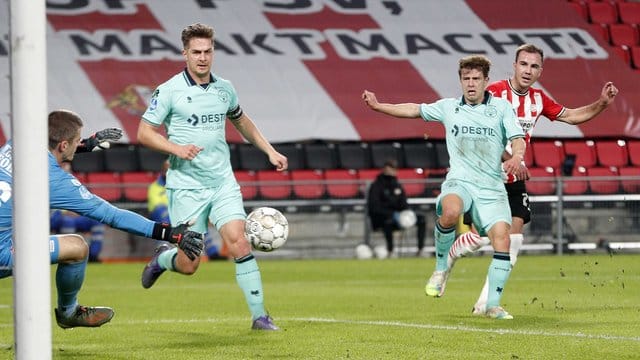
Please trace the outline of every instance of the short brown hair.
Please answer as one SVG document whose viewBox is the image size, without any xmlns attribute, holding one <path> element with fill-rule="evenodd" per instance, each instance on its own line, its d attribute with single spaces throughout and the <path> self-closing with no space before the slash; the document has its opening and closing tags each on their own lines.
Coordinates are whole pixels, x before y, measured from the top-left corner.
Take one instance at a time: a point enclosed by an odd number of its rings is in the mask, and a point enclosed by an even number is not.
<svg viewBox="0 0 640 360">
<path fill-rule="evenodd" d="M 83 123 L 79 115 L 74 112 L 67 110 L 54 110 L 48 116 L 48 142 L 49 149 L 54 149 L 57 145 L 63 141 L 67 141 L 71 142 L 77 134 L 78 129 L 82 128 Z"/>
<path fill-rule="evenodd" d="M 188 46 L 190 40 L 194 38 L 205 38 L 213 40 L 214 36 L 214 31 L 212 27 L 199 23 L 194 23 L 184 28 L 181 35 L 181 39 L 183 44 L 183 48 L 186 49 Z"/>
<path fill-rule="evenodd" d="M 523 44 L 517 48 L 515 55 L 515 61 L 517 62 L 519 54 L 524 51 L 524 52 L 531 53 L 536 53 L 540 55 L 542 62 L 544 59 L 544 54 L 542 49 L 532 44 Z"/>
<path fill-rule="evenodd" d="M 459 69 L 458 73 L 460 77 L 463 69 L 476 69 L 481 70 L 483 74 L 486 79 L 489 75 L 491 65 L 491 61 L 487 57 L 483 55 L 470 55 L 459 60 Z"/>
</svg>

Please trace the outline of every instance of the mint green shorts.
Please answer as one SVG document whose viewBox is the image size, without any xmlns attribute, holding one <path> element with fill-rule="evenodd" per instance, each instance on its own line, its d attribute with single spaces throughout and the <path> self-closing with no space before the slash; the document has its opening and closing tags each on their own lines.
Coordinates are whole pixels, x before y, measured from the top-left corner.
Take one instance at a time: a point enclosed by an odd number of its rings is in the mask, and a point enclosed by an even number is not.
<svg viewBox="0 0 640 360">
<path fill-rule="evenodd" d="M 504 222 L 510 225 L 512 217 L 507 194 L 503 185 L 498 189 L 492 189 L 482 188 L 468 182 L 462 181 L 454 179 L 444 181 L 441 187 L 441 192 L 436 201 L 436 215 L 441 216 L 442 212 L 441 199 L 448 194 L 454 194 L 461 198 L 463 202 L 463 213 L 470 211 L 474 225 L 482 237 L 486 236 L 489 230 L 494 225 L 499 222 Z"/>
<path fill-rule="evenodd" d="M 242 195 L 238 184 L 233 178 L 216 187 L 197 189 L 167 189 L 167 193 L 169 202 L 169 216 L 173 226 L 195 219 L 195 223 L 190 230 L 203 233 L 207 232 L 208 222 L 210 222 L 218 229 L 228 222 L 235 219 L 246 220 L 246 213 L 244 209 Z"/>
</svg>

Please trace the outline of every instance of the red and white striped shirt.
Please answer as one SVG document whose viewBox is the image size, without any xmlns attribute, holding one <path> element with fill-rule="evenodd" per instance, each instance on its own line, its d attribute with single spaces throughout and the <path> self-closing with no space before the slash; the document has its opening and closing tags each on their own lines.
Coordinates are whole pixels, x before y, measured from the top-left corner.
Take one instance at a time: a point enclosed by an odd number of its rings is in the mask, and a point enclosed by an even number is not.
<svg viewBox="0 0 640 360">
<path fill-rule="evenodd" d="M 530 87 L 527 92 L 521 93 L 515 90 L 508 79 L 498 81 L 490 84 L 486 89 L 494 96 L 502 98 L 511 103 L 515 111 L 521 126 L 525 134 L 525 140 L 528 146 L 535 126 L 540 116 L 543 115 L 553 122 L 565 111 L 565 107 L 559 104 L 548 96 L 543 90 Z M 509 175 L 505 182 L 514 182 L 516 179 Z M 511 147 L 509 143 L 506 150 L 511 154 Z"/>
</svg>

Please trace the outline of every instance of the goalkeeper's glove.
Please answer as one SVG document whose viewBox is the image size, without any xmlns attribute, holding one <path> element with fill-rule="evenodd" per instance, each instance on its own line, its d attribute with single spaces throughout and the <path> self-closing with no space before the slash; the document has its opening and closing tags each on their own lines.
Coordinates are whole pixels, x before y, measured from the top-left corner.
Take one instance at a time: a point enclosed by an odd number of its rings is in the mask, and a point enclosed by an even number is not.
<svg viewBox="0 0 640 360">
<path fill-rule="evenodd" d="M 193 224 L 192 220 L 191 222 L 184 223 L 172 228 L 170 224 L 162 223 L 156 223 L 154 227 L 152 237 L 156 239 L 167 241 L 178 245 L 178 246 L 192 261 L 199 257 L 204 247 L 202 234 L 197 232 L 188 230 L 188 228 Z"/>
<path fill-rule="evenodd" d="M 97 132 L 88 138 L 82 140 L 76 151 L 80 153 L 83 152 L 99 151 L 110 147 L 110 143 L 120 140 L 123 135 L 122 129 L 116 128 L 108 128 Z"/>
</svg>

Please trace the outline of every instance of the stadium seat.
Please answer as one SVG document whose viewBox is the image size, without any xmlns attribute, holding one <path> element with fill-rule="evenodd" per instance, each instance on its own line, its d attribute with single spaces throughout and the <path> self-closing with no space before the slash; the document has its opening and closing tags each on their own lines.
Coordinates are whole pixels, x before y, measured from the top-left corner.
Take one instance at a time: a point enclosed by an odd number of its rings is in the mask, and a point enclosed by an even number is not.
<svg viewBox="0 0 640 360">
<path fill-rule="evenodd" d="M 573 171 L 572 176 L 563 178 L 563 195 L 582 195 L 588 192 L 588 183 L 585 178 L 586 176 L 586 168 L 582 167 L 576 167 Z"/>
<path fill-rule="evenodd" d="M 630 194 L 640 194 L 640 167 L 623 167 L 619 169 L 619 174 L 621 178 L 621 185 L 624 192 Z M 628 178 L 624 177 L 632 177 L 636 179 Z"/>
<path fill-rule="evenodd" d="M 403 187 L 408 198 L 409 197 L 419 197 L 424 195 L 426 187 L 425 176 L 425 171 L 421 168 L 402 168 L 397 170 L 397 176 Z"/>
<path fill-rule="evenodd" d="M 587 5 L 589 12 L 589 16 L 592 23 L 613 24 L 618 22 L 618 18 L 617 7 L 613 3 L 606 1 L 601 2 L 589 2 Z"/>
<path fill-rule="evenodd" d="M 528 167 L 532 167 L 535 165 L 535 161 L 533 152 L 530 146 L 527 146 L 526 150 L 525 151 L 525 158 L 524 156 L 525 165 Z"/>
<path fill-rule="evenodd" d="M 321 170 L 334 169 L 338 167 L 337 155 L 334 143 L 312 143 L 304 145 L 304 152 L 305 162 L 308 169 L 317 169 Z"/>
<path fill-rule="evenodd" d="M 387 160 L 395 160 L 398 168 L 404 167 L 404 159 L 402 151 L 402 147 L 400 143 L 396 142 L 375 142 L 370 144 L 371 153 L 372 159 L 372 168 L 382 168 Z"/>
<path fill-rule="evenodd" d="M 104 151 L 105 171 L 110 172 L 118 172 L 122 173 L 139 171 L 139 164 L 137 151 L 137 147 L 132 145 L 126 146 L 117 146 Z"/>
<path fill-rule="evenodd" d="M 325 186 L 323 172 L 320 170 L 295 170 L 291 172 L 291 176 L 294 195 L 298 198 L 309 199 L 317 199 L 322 198 L 325 194 Z"/>
<path fill-rule="evenodd" d="M 157 172 L 161 171 L 164 162 L 168 159 L 168 155 L 145 147 L 139 147 L 137 152 L 138 156 L 139 168 L 140 171 L 146 171 Z"/>
<path fill-rule="evenodd" d="M 360 189 L 357 171 L 352 169 L 329 169 L 324 171 L 324 178 L 326 183 L 328 195 L 332 198 L 340 199 L 351 198 L 357 198 L 360 194 Z"/>
<path fill-rule="evenodd" d="M 622 45 L 631 46 L 638 45 L 640 35 L 636 25 L 626 24 L 609 24 L 610 41 L 612 45 Z"/>
<path fill-rule="evenodd" d="M 372 168 L 370 169 L 362 169 L 358 170 L 358 178 L 362 187 L 362 190 L 368 189 L 368 187 L 376 178 L 382 171 L 380 168 Z"/>
<path fill-rule="evenodd" d="M 636 140 L 629 140 L 627 143 L 630 164 L 634 166 L 640 166 L 640 140 L 634 139 Z"/>
<path fill-rule="evenodd" d="M 581 1 L 570 1 L 569 4 L 584 21 L 589 21 L 589 17 L 588 10 L 586 3 Z"/>
<path fill-rule="evenodd" d="M 589 26 L 593 32 L 595 32 L 605 43 L 609 44 L 610 42 L 609 30 L 606 24 L 594 23 L 593 24 L 589 24 Z"/>
<path fill-rule="evenodd" d="M 629 51 L 630 51 L 631 63 L 634 68 L 639 69 L 640 69 L 640 46 L 634 46 L 632 47 L 631 47 Z"/>
<path fill-rule="evenodd" d="M 587 175 L 589 178 L 589 188 L 593 194 L 614 194 L 620 192 L 620 186 L 619 173 L 617 167 L 593 167 L 587 169 Z"/>
<path fill-rule="evenodd" d="M 339 167 L 343 169 L 352 169 L 357 170 L 364 169 L 368 169 L 372 167 L 372 163 L 370 149 L 368 143 L 341 143 L 337 145 L 337 152 L 339 160 Z"/>
<path fill-rule="evenodd" d="M 558 171 L 561 167 L 565 157 L 564 148 L 562 142 L 555 140 L 546 140 L 534 139 L 531 144 L 535 161 L 536 167 L 551 167 L 555 170 Z"/>
<path fill-rule="evenodd" d="M 251 144 L 239 144 L 238 149 L 239 169 L 258 171 L 263 170 L 273 170 L 274 166 L 270 163 L 266 154 L 256 147 Z"/>
<path fill-rule="evenodd" d="M 79 172 L 77 173 L 73 173 L 74 176 L 84 185 L 86 185 L 87 181 L 87 173 L 83 173 Z"/>
<path fill-rule="evenodd" d="M 590 140 L 564 140 L 563 145 L 565 156 L 572 154 L 576 155 L 575 162 L 574 166 L 582 166 L 586 168 L 592 167 L 597 164 L 597 158 L 595 145 L 594 141 Z"/>
<path fill-rule="evenodd" d="M 405 160 L 405 167 L 410 168 L 435 169 L 437 168 L 436 154 L 434 142 L 421 141 L 416 143 L 412 142 L 403 144 L 403 152 Z"/>
<path fill-rule="evenodd" d="M 93 152 L 89 152 L 76 154 L 73 159 L 71 163 L 71 167 L 73 172 L 82 173 L 101 172 L 105 172 L 104 161 L 104 151 L 97 151 Z"/>
<path fill-rule="evenodd" d="M 435 144 L 436 154 L 436 159 L 438 166 L 439 169 L 448 169 L 449 167 L 449 155 L 447 149 L 446 142 L 442 141 L 440 141 Z"/>
<path fill-rule="evenodd" d="M 291 177 L 290 172 L 286 171 L 266 170 L 261 170 L 256 172 L 256 179 L 258 183 L 259 192 L 262 197 L 266 199 L 279 199 L 281 200 L 290 199 L 292 194 Z"/>
<path fill-rule="evenodd" d="M 556 174 L 555 170 L 551 167 L 546 167 L 542 168 L 538 167 L 534 167 L 529 169 L 531 175 L 531 179 L 526 182 L 527 192 L 532 195 L 551 195 L 556 193 L 556 182 L 555 178 Z"/>
<path fill-rule="evenodd" d="M 122 196 L 122 187 L 121 174 L 114 172 L 92 172 L 87 174 L 87 185 L 91 192 L 109 202 L 113 202 L 121 200 Z"/>
<path fill-rule="evenodd" d="M 295 143 L 297 144 L 282 144 L 274 145 L 275 149 L 282 154 L 287 157 L 289 170 L 297 170 L 305 168 L 304 156 L 303 145 Z M 273 166 L 270 167 L 273 168 Z"/>
<path fill-rule="evenodd" d="M 255 171 L 249 170 L 235 170 L 234 173 L 235 177 L 241 188 L 241 192 L 244 200 L 251 200 L 255 199 L 258 195 L 258 191 L 256 175 Z"/>
<path fill-rule="evenodd" d="M 152 172 L 126 172 L 121 174 L 121 180 L 124 187 L 123 193 L 125 200 L 133 202 L 146 202 L 148 194 L 148 186 L 158 177 Z"/>
<path fill-rule="evenodd" d="M 622 23 L 631 24 L 640 24 L 640 3 L 636 2 L 626 1 L 618 1 L 617 4 L 618 12 Z"/>
<path fill-rule="evenodd" d="M 596 149 L 598 160 L 600 166 L 608 166 L 623 167 L 628 165 L 629 163 L 628 151 L 626 141 L 622 140 L 598 140 L 596 143 Z"/>
<path fill-rule="evenodd" d="M 630 66 L 632 65 L 631 54 L 629 47 L 626 45 L 615 45 L 610 47 L 611 51 L 615 53 L 616 55 L 620 57 L 620 59 L 624 61 L 626 65 Z"/>
</svg>

